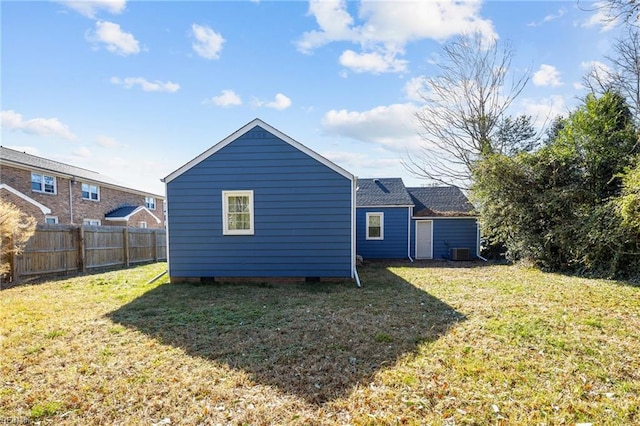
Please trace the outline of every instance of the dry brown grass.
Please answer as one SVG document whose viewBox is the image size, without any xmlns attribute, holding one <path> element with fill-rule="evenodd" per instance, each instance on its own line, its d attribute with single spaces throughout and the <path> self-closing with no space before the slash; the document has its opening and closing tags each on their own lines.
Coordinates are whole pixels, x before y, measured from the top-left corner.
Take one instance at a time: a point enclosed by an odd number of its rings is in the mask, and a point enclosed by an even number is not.
<svg viewBox="0 0 640 426">
<path fill-rule="evenodd" d="M 372 264 L 359 269 L 365 288 L 343 283 L 322 283 L 267 285 L 244 284 L 170 285 L 164 278 L 150 285 L 146 282 L 167 267 L 160 264 L 9 289 L 0 293 L 0 423 L 5 419 L 39 421 L 45 424 L 440 424 L 627 424 L 640 422 L 640 289 L 623 283 L 567 277 L 511 266 L 480 266 L 473 264 Z"/>
</svg>

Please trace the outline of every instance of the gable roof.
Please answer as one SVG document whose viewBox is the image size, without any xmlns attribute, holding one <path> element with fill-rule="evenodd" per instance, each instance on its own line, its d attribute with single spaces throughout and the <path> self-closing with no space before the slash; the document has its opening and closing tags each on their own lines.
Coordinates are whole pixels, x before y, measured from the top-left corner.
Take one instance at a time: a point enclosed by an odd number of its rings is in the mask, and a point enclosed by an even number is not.
<svg viewBox="0 0 640 426">
<path fill-rule="evenodd" d="M 94 171 L 44 158 L 11 149 L 6 147 L 0 146 L 0 155 L 1 163 L 12 165 L 37 171 L 50 172 L 57 175 L 71 179 L 84 180 L 107 185 L 131 192 L 148 195 L 164 199 L 164 197 L 159 195 L 127 187 L 122 183 L 114 179 Z"/>
<path fill-rule="evenodd" d="M 142 211 L 147 211 L 150 215 L 154 217 L 158 224 L 161 221 L 149 210 L 143 206 L 123 206 L 113 210 L 105 215 L 105 220 L 118 221 L 127 221 L 134 215 Z"/>
<path fill-rule="evenodd" d="M 455 187 L 409 187 L 407 190 L 415 204 L 414 211 L 414 216 L 419 217 L 442 216 L 448 217 L 463 216 L 473 216 L 473 206 L 459 188 Z"/>
<path fill-rule="evenodd" d="M 261 120 L 257 118 L 247 124 L 207 150 L 179 168 L 161 180 L 168 183 L 197 165 L 236 140 L 256 127 L 260 127 L 264 130 L 268 132 L 314 159 L 348 179 L 354 180 L 354 176 L 349 172 L 283 133 Z"/>
<path fill-rule="evenodd" d="M 51 214 L 51 209 L 23 193 L 4 183 L 0 183 L 0 189 L 4 189 L 13 194 L 33 205 L 40 209 L 43 214 Z"/>
<path fill-rule="evenodd" d="M 356 207 L 389 206 L 402 206 L 406 207 L 415 205 L 408 193 L 401 178 L 367 178 L 365 179 L 358 179 L 358 187 L 356 193 Z"/>
</svg>

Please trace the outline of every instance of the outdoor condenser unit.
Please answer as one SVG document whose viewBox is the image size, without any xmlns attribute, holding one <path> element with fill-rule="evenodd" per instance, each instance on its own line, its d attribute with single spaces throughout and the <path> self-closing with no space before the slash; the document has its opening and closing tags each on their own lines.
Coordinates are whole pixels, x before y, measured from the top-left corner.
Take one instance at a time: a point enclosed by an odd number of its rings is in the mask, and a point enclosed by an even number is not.
<svg viewBox="0 0 640 426">
<path fill-rule="evenodd" d="M 454 261 L 463 261 L 470 260 L 470 249 L 468 248 L 454 248 L 450 249 L 450 259 Z"/>
</svg>

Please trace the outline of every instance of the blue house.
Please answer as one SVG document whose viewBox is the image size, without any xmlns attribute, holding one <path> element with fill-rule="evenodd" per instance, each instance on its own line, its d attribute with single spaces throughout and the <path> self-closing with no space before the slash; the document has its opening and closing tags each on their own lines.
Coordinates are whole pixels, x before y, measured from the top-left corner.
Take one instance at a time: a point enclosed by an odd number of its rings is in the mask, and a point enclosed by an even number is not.
<svg viewBox="0 0 640 426">
<path fill-rule="evenodd" d="M 411 220 L 414 203 L 400 178 L 381 178 L 379 179 L 358 179 L 356 195 L 356 240 L 357 254 L 366 259 L 405 259 L 411 257 L 410 237 L 411 233 Z"/>
<path fill-rule="evenodd" d="M 321 278 L 357 278 L 355 266 L 355 179 L 353 175 L 261 120 L 255 119 L 166 177 L 168 246 L 168 264 L 171 281 L 210 279 L 217 280 L 244 278 L 289 278 L 315 280 Z"/>
<path fill-rule="evenodd" d="M 459 260 L 475 258 L 478 254 L 479 236 L 476 217 L 472 213 L 473 207 L 461 191 L 454 187 L 428 187 L 406 188 L 400 178 L 388 178 L 384 179 L 358 179 L 356 220 L 357 254 L 366 259 L 448 259 Z"/>
</svg>

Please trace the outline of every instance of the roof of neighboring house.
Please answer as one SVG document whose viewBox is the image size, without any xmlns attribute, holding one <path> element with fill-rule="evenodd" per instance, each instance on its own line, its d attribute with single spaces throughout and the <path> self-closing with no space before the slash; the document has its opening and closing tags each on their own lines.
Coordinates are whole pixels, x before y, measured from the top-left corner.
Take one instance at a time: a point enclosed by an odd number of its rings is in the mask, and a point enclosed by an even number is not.
<svg viewBox="0 0 640 426">
<path fill-rule="evenodd" d="M 356 203 L 357 207 L 390 206 L 413 206 L 414 203 L 408 193 L 401 178 L 375 178 L 359 179 L 357 180 Z"/>
<path fill-rule="evenodd" d="M 80 180 L 88 180 L 96 183 L 100 183 L 120 188 L 129 192 L 133 192 L 150 195 L 164 199 L 162 196 L 139 190 L 127 187 L 122 183 L 114 179 L 94 171 L 44 158 L 0 146 L 0 160 L 5 163 L 20 165 L 39 170 L 51 172 Z"/>
<path fill-rule="evenodd" d="M 415 205 L 414 212 L 414 216 L 430 217 L 431 216 L 473 216 L 473 206 L 459 188 L 455 187 L 409 187 L 407 190 L 411 197 Z"/>
<path fill-rule="evenodd" d="M 137 213 L 141 211 L 146 211 L 153 216 L 158 223 L 161 221 L 150 211 L 146 207 L 142 206 L 123 206 L 113 210 L 105 215 L 105 220 L 122 221 L 128 221 L 130 217 Z"/>
</svg>

